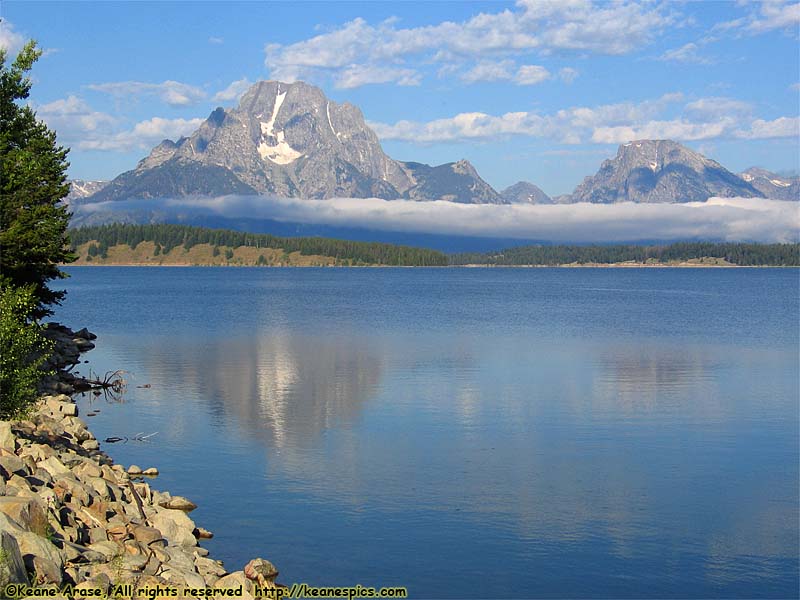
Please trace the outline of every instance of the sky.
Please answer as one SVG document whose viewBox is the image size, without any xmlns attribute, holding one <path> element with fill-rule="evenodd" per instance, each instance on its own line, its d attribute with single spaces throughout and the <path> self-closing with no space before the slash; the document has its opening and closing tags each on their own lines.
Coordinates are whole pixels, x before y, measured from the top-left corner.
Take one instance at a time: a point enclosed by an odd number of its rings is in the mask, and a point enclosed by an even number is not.
<svg viewBox="0 0 800 600">
<path fill-rule="evenodd" d="M 800 2 L 590 2 L 585 0 L 496 2 L 38 2 L 3 0 L 0 4 L 0 45 L 13 56 L 27 39 L 34 38 L 45 53 L 33 69 L 32 107 L 58 134 L 60 143 L 70 147 L 70 177 L 107 180 L 133 167 L 159 141 L 191 133 L 216 106 L 234 106 L 242 92 L 259 79 L 301 80 L 320 86 L 329 98 L 359 106 L 391 158 L 438 164 L 467 158 L 489 184 L 500 190 L 520 180 L 532 181 L 550 195 L 569 193 L 605 159 L 615 156 L 617 145 L 639 138 L 674 138 L 737 173 L 753 165 L 784 173 L 800 169 Z"/>
</svg>

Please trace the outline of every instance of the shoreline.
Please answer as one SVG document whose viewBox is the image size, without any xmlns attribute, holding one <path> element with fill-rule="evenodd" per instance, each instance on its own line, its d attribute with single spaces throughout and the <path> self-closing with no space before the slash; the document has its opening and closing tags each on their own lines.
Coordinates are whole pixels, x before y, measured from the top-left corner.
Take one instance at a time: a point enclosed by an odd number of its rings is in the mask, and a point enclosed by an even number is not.
<svg viewBox="0 0 800 600">
<path fill-rule="evenodd" d="M 800 268 L 800 265 L 751 265 L 684 263 L 675 264 L 621 263 L 591 263 L 548 265 L 531 264 L 519 265 L 477 264 L 419 266 L 421 265 L 327 265 L 323 266 L 303 265 L 257 265 L 174 263 L 164 264 L 140 263 L 103 263 L 78 263 L 60 264 L 61 268 L 80 267 L 102 268 L 106 267 L 179 268 L 195 267 L 210 268 L 247 268 L 270 269 L 385 269 L 392 268 L 415 269 L 458 269 L 462 268 L 475 269 L 483 268 L 490 269 L 496 268 L 547 269 L 620 268 L 618 269 L 645 268 L 650 269 L 654 268 L 707 269 L 719 268 L 728 269 L 759 269 L 764 268 L 785 269 Z"/>
<path fill-rule="evenodd" d="M 239 570 L 231 572 L 198 543 L 214 535 L 193 522 L 188 515 L 197 505 L 185 498 L 152 488 L 150 483 L 158 473 L 157 468 L 142 469 L 135 465 L 124 467 L 109 456 L 78 414 L 78 407 L 72 395 L 98 389 L 84 379 L 70 374 L 84 352 L 93 349 L 95 336 L 85 329 L 76 332 L 59 324 L 47 324 L 44 334 L 56 344 L 48 366 L 56 374 L 43 378 L 37 402 L 17 421 L 0 421 L 0 573 L 0 597 L 22 597 L 33 595 L 60 598 L 120 598 L 149 597 L 140 590 L 168 589 L 171 597 L 206 597 L 210 594 L 249 599 L 279 594 L 278 572 L 269 561 L 256 557 Z"/>
</svg>

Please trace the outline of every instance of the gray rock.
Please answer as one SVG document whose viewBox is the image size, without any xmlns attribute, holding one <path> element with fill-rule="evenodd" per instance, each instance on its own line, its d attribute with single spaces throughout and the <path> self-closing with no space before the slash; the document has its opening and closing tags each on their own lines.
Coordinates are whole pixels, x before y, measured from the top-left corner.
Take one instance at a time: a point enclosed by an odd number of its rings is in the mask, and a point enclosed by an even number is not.
<svg viewBox="0 0 800 600">
<path fill-rule="evenodd" d="M 800 177 L 792 177 L 782 176 L 764 169 L 753 167 L 739 174 L 741 178 L 754 187 L 766 197 L 770 199 L 790 201 L 800 201 Z"/>
<path fill-rule="evenodd" d="M 593 176 L 585 178 L 570 197 L 570 202 L 612 203 L 625 202 L 648 203 L 671 203 L 702 202 L 713 196 L 724 197 L 762 197 L 761 193 L 750 184 L 724 168 L 718 163 L 673 141 L 667 140 L 638 140 L 620 146 L 614 159 L 604 161 L 599 171 Z"/>
<path fill-rule="evenodd" d="M 29 583 L 22 556 L 16 539 L 8 531 L 0 531 L 0 549 L 6 559 L 0 561 L 0 589 L 4 589 L 8 583 L 20 583 L 27 584 Z"/>
<path fill-rule="evenodd" d="M 341 197 L 429 200 L 439 199 L 473 203 L 502 201 L 496 191 L 479 177 L 467 160 L 433 167 L 417 163 L 400 163 L 385 154 L 375 133 L 368 127 L 360 110 L 349 103 L 339 104 L 328 99 L 320 89 L 302 82 L 261 81 L 252 86 L 242 97 L 237 108 L 217 108 L 193 134 L 176 142 L 164 140 L 132 170 L 122 174 L 85 201 L 92 202 L 141 198 L 234 194 L 247 195 L 260 194 L 317 199 Z"/>
<path fill-rule="evenodd" d="M 505 202 L 513 204 L 553 204 L 553 200 L 537 186 L 529 182 L 521 181 L 500 191 L 500 196 Z"/>
</svg>

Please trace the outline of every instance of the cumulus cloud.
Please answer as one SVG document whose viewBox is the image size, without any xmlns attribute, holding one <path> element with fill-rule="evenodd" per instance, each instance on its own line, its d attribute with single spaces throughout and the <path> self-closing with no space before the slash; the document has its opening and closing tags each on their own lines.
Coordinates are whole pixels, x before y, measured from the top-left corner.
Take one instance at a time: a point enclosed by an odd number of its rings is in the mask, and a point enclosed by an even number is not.
<svg viewBox="0 0 800 600">
<path fill-rule="evenodd" d="M 664 52 L 659 58 L 661 61 L 677 62 L 685 64 L 689 64 L 708 65 L 713 64 L 714 61 L 708 57 L 702 56 L 699 52 L 699 47 L 697 43 L 690 42 L 678 48 L 671 49 Z"/>
<path fill-rule="evenodd" d="M 544 115 L 533 112 L 511 112 L 497 116 L 476 112 L 459 114 L 451 118 L 440 119 L 425 123 L 401 121 L 391 125 L 376 123 L 369 123 L 381 139 L 396 139 L 422 143 L 491 139 L 506 135 L 520 135 L 549 138 L 566 143 L 576 144 L 589 138 L 594 129 L 603 126 L 613 126 L 638 122 L 652 117 L 684 97 L 680 94 L 667 94 L 659 98 L 638 103 L 625 102 L 594 107 L 577 107 L 560 110 L 555 113 Z"/>
<path fill-rule="evenodd" d="M 549 71 L 544 67 L 536 65 L 524 65 L 519 68 L 515 78 L 516 83 L 523 85 L 535 85 L 550 79 L 551 75 Z"/>
<path fill-rule="evenodd" d="M 5 19 L 0 19 L 0 49 L 4 50 L 10 55 L 16 54 L 23 46 L 26 40 L 24 36 L 15 30 L 14 25 Z"/>
<path fill-rule="evenodd" d="M 82 99 L 71 94 L 69 97 L 38 106 L 34 106 L 38 117 L 44 121 L 50 128 L 56 131 L 60 142 L 73 147 L 87 138 L 108 135 L 117 123 L 117 119 L 110 114 L 94 110 Z"/>
<path fill-rule="evenodd" d="M 782 117 L 769 121 L 758 119 L 754 120 L 748 130 L 742 130 L 737 132 L 737 137 L 748 139 L 792 138 L 800 139 L 800 118 L 796 117 Z"/>
<path fill-rule="evenodd" d="M 513 60 L 507 59 L 500 61 L 481 60 L 470 69 L 461 75 L 461 79 L 468 83 L 472 83 L 482 81 L 489 81 L 508 80 L 512 79 L 514 75 L 513 70 L 515 65 Z"/>
<path fill-rule="evenodd" d="M 428 122 L 400 121 L 394 124 L 369 123 L 380 138 L 386 140 L 394 139 L 423 144 L 475 140 L 491 140 L 501 136 L 517 135 L 550 139 L 567 144 L 592 143 L 616 144 L 638 139 L 667 139 L 694 141 L 724 138 L 760 139 L 798 136 L 798 117 L 780 117 L 770 121 L 752 118 L 753 105 L 733 98 L 719 97 L 701 98 L 684 104 L 680 116 L 663 118 L 664 112 L 671 112 L 685 98 L 679 93 L 670 93 L 657 98 L 636 103 L 626 102 L 590 107 L 574 107 L 547 114 L 521 111 L 495 115 L 477 112 L 465 113 Z"/>
<path fill-rule="evenodd" d="M 565 67 L 560 69 L 558 73 L 560 79 L 564 82 L 568 84 L 572 83 L 579 75 L 579 71 L 573 68 L 569 67 Z"/>
<path fill-rule="evenodd" d="M 206 93 L 201 89 L 191 85 L 170 80 L 159 83 L 151 83 L 135 81 L 113 82 L 87 85 L 88 89 L 110 94 L 117 98 L 126 98 L 140 96 L 154 96 L 171 106 L 186 106 L 195 104 L 206 98 Z"/>
<path fill-rule="evenodd" d="M 538 1 L 534 2 L 519 1 L 515 10 L 481 13 L 461 22 L 446 21 L 431 25 L 407 28 L 398 27 L 396 18 L 370 25 L 364 18 L 356 18 L 331 31 L 291 44 L 270 43 L 265 46 L 265 64 L 273 78 L 288 81 L 331 75 L 335 80 L 343 78 L 341 71 L 363 70 L 370 73 L 383 68 L 406 70 L 405 62 L 413 59 L 425 62 L 476 62 L 471 68 L 485 71 L 487 56 L 520 56 L 533 51 L 546 54 L 556 51 L 577 51 L 616 55 L 628 53 L 644 45 L 675 20 L 663 5 L 579 0 L 567 2 Z M 372 77 L 358 78 L 346 77 L 353 87 L 359 82 L 376 83 Z M 387 80 L 406 85 L 409 79 L 399 76 Z"/>
<path fill-rule="evenodd" d="M 189 212 L 233 218 L 263 219 L 323 225 L 357 227 L 375 230 L 561 242 L 620 242 L 624 241 L 696 239 L 733 241 L 796 242 L 800 237 L 800 207 L 797 203 L 748 198 L 712 198 L 703 203 L 671 204 L 639 204 L 501 205 L 470 205 L 445 202 L 418 202 L 344 198 L 327 200 L 282 199 L 253 196 L 247 197 L 227 196 L 218 198 L 198 199 L 130 201 L 90 204 L 76 207 L 76 218 L 80 220 L 95 214 L 110 211 L 158 211 L 161 216 L 175 216 Z"/>
<path fill-rule="evenodd" d="M 800 24 L 800 3 L 783 0 L 766 0 L 752 4 L 753 9 L 749 16 L 718 24 L 714 30 L 723 31 L 732 30 L 744 34 L 755 35 L 777 30 L 791 31 L 797 34 L 797 29 Z"/>
<path fill-rule="evenodd" d="M 413 69 L 401 68 L 380 67 L 375 65 L 351 65 L 338 73 L 334 78 L 335 87 L 343 89 L 349 89 L 369 84 L 393 82 L 402 86 L 415 86 L 421 84 L 421 75 Z"/>
<path fill-rule="evenodd" d="M 76 144 L 79 148 L 87 150 L 102 150 L 125 151 L 137 149 L 148 149 L 165 138 L 174 139 L 191 133 L 201 125 L 204 119 L 200 118 L 190 119 L 168 119 L 156 117 L 135 124 L 132 129 L 103 136 L 93 136 L 82 139 Z"/>
<path fill-rule="evenodd" d="M 228 86 L 225 89 L 218 92 L 212 97 L 212 101 L 217 102 L 227 102 L 239 99 L 252 84 L 247 77 L 234 81 Z"/>
</svg>

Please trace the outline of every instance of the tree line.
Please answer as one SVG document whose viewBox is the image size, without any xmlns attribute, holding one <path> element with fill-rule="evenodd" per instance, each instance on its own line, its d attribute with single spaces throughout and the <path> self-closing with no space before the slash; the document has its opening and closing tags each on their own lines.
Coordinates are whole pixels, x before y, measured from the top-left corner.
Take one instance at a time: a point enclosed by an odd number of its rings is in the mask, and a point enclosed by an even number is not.
<svg viewBox="0 0 800 600">
<path fill-rule="evenodd" d="M 800 243 L 774 244 L 690 242 L 681 242 L 663 245 L 616 245 L 600 246 L 556 245 L 552 246 L 542 245 L 523 246 L 490 253 L 462 253 L 449 256 L 452 265 L 474 264 L 497 265 L 530 265 L 553 266 L 565 264 L 610 264 L 626 262 L 667 264 L 671 262 L 705 258 L 721 259 L 733 264 L 743 266 L 800 266 Z"/>
<path fill-rule="evenodd" d="M 142 242 L 154 242 L 156 255 L 165 254 L 178 247 L 188 250 L 199 244 L 208 244 L 214 247 L 215 256 L 219 255 L 220 247 L 229 248 L 246 247 L 280 249 L 287 253 L 298 252 L 304 255 L 322 255 L 357 264 L 376 264 L 398 266 L 446 266 L 449 258 L 443 253 L 429 249 L 373 242 L 361 242 L 315 237 L 282 237 L 265 234 L 173 224 L 109 224 L 109 225 L 85 227 L 69 230 L 73 250 L 84 243 L 95 242 L 89 249 L 91 255 L 105 256 L 109 247 L 126 244 L 132 249 Z"/>
</svg>

